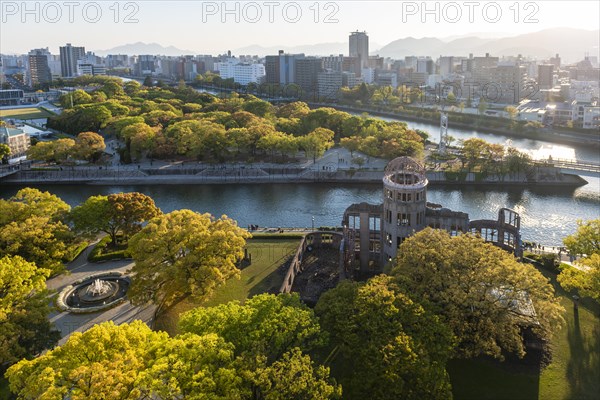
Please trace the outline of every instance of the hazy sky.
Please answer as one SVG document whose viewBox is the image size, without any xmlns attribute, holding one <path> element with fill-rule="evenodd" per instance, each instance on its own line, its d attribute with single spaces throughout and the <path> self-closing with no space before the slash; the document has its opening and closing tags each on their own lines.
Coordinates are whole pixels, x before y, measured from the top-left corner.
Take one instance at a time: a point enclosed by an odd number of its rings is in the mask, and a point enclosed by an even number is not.
<svg viewBox="0 0 600 400">
<path fill-rule="evenodd" d="M 227 50 L 255 44 L 266 46 L 288 46 L 329 42 L 347 42 L 349 32 L 355 30 L 367 30 L 371 43 L 384 45 L 395 39 L 407 37 L 437 37 L 441 38 L 469 33 L 514 35 L 554 27 L 569 27 L 587 29 L 599 29 L 599 1 L 463 1 L 448 2 L 444 1 L 257 1 L 253 2 L 189 1 L 49 1 L 29 2 L 0 0 L 0 52 L 12 52 L 25 53 L 33 48 L 49 47 L 51 52 L 58 53 L 58 47 L 68 42 L 92 50 L 103 50 L 124 44 L 138 42 L 155 42 L 165 46 L 171 45 L 198 53 L 221 53 Z M 379 47 L 371 45 L 371 51 Z"/>
</svg>

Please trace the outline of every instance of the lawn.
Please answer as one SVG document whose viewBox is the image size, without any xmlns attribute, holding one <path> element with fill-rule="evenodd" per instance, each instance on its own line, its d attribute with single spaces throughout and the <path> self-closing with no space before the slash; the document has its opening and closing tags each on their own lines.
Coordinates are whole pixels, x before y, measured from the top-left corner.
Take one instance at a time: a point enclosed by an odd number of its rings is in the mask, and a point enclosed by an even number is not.
<svg viewBox="0 0 600 400">
<path fill-rule="evenodd" d="M 574 311 L 573 302 L 569 294 L 565 292 L 557 285 L 554 274 L 542 271 L 552 282 L 560 296 L 561 303 L 565 309 L 565 326 L 556 332 L 553 341 L 553 361 L 540 373 L 516 371 L 514 365 L 479 359 L 475 360 L 455 360 L 449 363 L 448 369 L 452 382 L 454 398 L 458 400 L 467 399 L 555 400 L 572 399 L 580 400 L 589 399 L 600 399 L 600 307 L 591 301 L 580 304 L 578 310 Z"/>
<path fill-rule="evenodd" d="M 53 115 L 49 112 L 39 108 L 33 108 L 4 109 L 0 110 L 0 118 L 12 118 L 24 120 L 34 119 L 38 119 L 47 118 Z"/>
<path fill-rule="evenodd" d="M 257 294 L 278 290 L 283 280 L 285 272 L 281 267 L 292 257 L 298 246 L 301 238 L 292 238 L 272 239 L 264 237 L 250 239 L 247 244 L 247 249 L 252 261 L 251 264 L 242 269 L 240 279 L 231 279 L 222 286 L 218 288 L 214 296 L 206 302 L 200 304 L 185 300 L 172 307 L 156 320 L 155 326 L 156 330 L 164 330 L 173 335 L 177 333 L 177 322 L 181 313 L 201 305 L 206 306 L 211 306 L 235 300 L 243 301 L 249 297 Z"/>
</svg>

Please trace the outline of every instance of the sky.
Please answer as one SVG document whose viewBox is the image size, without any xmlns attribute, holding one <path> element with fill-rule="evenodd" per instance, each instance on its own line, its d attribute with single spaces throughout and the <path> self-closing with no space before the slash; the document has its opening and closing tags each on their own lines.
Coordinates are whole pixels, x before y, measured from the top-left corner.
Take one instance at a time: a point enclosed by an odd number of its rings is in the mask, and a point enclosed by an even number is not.
<svg viewBox="0 0 600 400">
<path fill-rule="evenodd" d="M 0 53 L 25 53 L 34 48 L 48 47 L 52 53 L 58 54 L 58 47 L 68 42 L 92 50 L 103 50 L 134 42 L 158 43 L 164 46 L 172 46 L 199 54 L 216 54 L 242 47 L 257 44 L 265 46 L 289 46 L 333 42 L 347 42 L 349 31 L 368 31 L 372 51 L 398 38 L 413 37 L 434 37 L 441 38 L 476 33 L 480 36 L 509 36 L 556 27 L 568 27 L 592 30 L 599 29 L 600 1 L 527 1 L 507 0 L 485 1 L 284 1 L 170 1 L 162 0 L 114 1 L 12 1 L 0 0 Z"/>
</svg>

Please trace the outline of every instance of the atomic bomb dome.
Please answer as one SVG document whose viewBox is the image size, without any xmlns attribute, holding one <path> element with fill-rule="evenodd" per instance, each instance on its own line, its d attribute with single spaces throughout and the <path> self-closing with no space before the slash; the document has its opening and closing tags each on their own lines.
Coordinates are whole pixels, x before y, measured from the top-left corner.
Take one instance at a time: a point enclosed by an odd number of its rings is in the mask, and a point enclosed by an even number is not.
<svg viewBox="0 0 600 400">
<path fill-rule="evenodd" d="M 446 230 L 454 236 L 462 232 L 478 232 L 485 239 L 520 256 L 521 249 L 520 238 L 520 217 L 516 212 L 506 209 L 500 209 L 497 220 L 487 220 L 469 221 L 469 214 L 450 210 L 439 205 L 427 203 L 427 172 L 424 165 L 411 157 L 398 157 L 389 162 L 384 169 L 383 180 L 383 204 L 375 205 L 364 203 L 354 204 L 346 209 L 342 223 L 344 228 L 346 269 L 369 273 L 376 273 L 382 270 L 383 266 L 397 255 L 398 248 L 406 238 L 427 227 Z"/>
</svg>

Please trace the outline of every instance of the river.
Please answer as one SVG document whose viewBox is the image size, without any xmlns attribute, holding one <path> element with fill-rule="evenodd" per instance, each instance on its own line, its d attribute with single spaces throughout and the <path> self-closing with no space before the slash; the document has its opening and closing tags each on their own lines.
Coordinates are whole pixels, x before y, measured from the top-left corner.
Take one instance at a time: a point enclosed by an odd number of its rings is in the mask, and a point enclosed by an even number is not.
<svg viewBox="0 0 600 400">
<path fill-rule="evenodd" d="M 382 199 L 382 184 L 327 184 L 308 183 L 302 184 L 169 185 L 111 186 L 79 185 L 34 185 L 55 194 L 72 206 L 76 206 L 90 196 L 122 192 L 139 191 L 152 197 L 164 212 L 185 208 L 217 215 L 225 214 L 238 221 L 239 225 L 244 227 L 250 224 L 274 227 L 311 227 L 313 216 L 315 226 L 339 226 L 345 209 L 348 205 L 359 202 L 380 203 Z M 600 178 L 583 177 L 590 183 L 577 189 L 561 188 L 530 188 L 475 186 L 431 186 L 428 191 L 428 201 L 440 204 L 453 210 L 467 212 L 471 219 L 495 219 L 499 208 L 507 207 L 519 212 L 522 218 L 522 239 L 550 245 L 560 245 L 563 237 L 575 232 L 577 219 L 586 220 L 600 218 Z M 598 162 L 600 157 L 598 149 L 581 146 L 558 145 L 548 142 L 524 139 L 511 139 L 505 136 L 454 128 L 450 120 L 448 133 L 458 139 L 477 137 L 496 143 L 506 143 L 529 152 L 536 158 L 566 158 Z M 408 122 L 409 128 L 427 130 L 435 141 L 439 135 L 439 128 L 432 124 Z M 0 186 L 0 198 L 11 197 L 20 186 Z"/>
<path fill-rule="evenodd" d="M 105 186 L 85 185 L 34 185 L 40 189 L 54 193 L 73 207 L 93 195 L 137 191 L 150 195 L 164 212 L 185 208 L 200 212 L 207 212 L 218 216 L 225 214 L 238 221 L 239 225 L 245 227 L 249 224 L 273 227 L 311 227 L 313 216 L 315 226 L 339 226 L 345 209 L 349 204 L 361 202 L 380 203 L 382 199 L 382 184 L 329 184 L 307 183 L 301 184 L 176 185 Z M 469 213 L 471 219 L 495 219 L 499 208 L 504 207 L 512 208 L 522 215 L 522 239 L 550 245 L 560 245 L 562 238 L 576 230 L 576 221 L 598 218 L 600 203 L 598 192 L 600 180 L 596 179 L 594 185 L 595 189 L 590 190 L 590 185 L 577 189 L 555 188 L 535 188 L 527 189 L 511 187 L 430 187 L 428 191 L 428 201 L 440 204 L 451 209 Z M 6 198 L 14 194 L 21 186 L 0 186 L 0 198 Z"/>
</svg>

